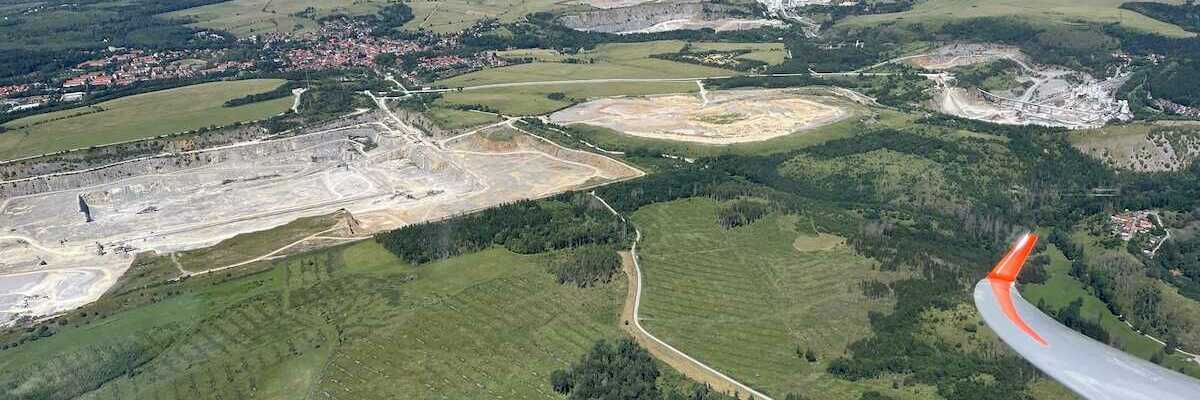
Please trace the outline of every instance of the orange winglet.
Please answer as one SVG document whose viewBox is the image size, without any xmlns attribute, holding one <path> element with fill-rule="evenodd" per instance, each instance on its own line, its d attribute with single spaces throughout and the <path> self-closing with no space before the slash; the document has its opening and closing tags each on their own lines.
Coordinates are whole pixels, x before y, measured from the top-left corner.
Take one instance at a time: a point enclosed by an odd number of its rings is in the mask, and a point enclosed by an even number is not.
<svg viewBox="0 0 1200 400">
<path fill-rule="evenodd" d="M 1037 236 L 1032 233 L 1027 233 L 1021 237 L 1010 251 L 999 262 L 988 275 L 988 278 L 1001 280 L 1011 282 L 1015 281 L 1016 278 L 1023 266 L 1027 257 L 1032 251 L 1037 241 Z"/>
<path fill-rule="evenodd" d="M 1012 323 L 1042 346 L 1048 346 L 1047 342 L 1023 320 L 1017 312 L 1013 302 L 1011 293 L 1016 278 L 1037 241 L 1037 236 L 1032 233 L 1027 233 L 1019 239 L 1012 249 L 1004 256 L 988 275 L 988 279 L 994 295 L 1002 311 Z"/>
</svg>

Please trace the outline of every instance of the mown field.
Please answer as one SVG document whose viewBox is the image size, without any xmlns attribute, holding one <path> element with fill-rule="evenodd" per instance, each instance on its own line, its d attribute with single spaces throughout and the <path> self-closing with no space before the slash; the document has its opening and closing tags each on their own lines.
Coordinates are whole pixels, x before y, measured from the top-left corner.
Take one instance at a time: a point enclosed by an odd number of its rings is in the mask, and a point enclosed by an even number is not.
<svg viewBox="0 0 1200 400">
<path fill-rule="evenodd" d="M 930 0 L 916 3 L 911 10 L 903 12 L 852 17 L 839 23 L 843 25 L 858 26 L 894 23 L 907 24 L 925 23 L 934 25 L 955 20 L 979 17 L 1012 16 L 1054 24 L 1075 24 L 1081 21 L 1104 23 L 1118 23 L 1129 28 L 1177 37 L 1189 37 L 1194 35 L 1175 25 L 1153 19 L 1135 12 L 1118 8 L 1125 0 L 1085 0 L 1081 1 L 1059 0 Z"/>
<path fill-rule="evenodd" d="M 241 37 L 270 32 L 283 33 L 292 33 L 311 32 L 317 30 L 319 18 L 334 14 L 357 15 L 373 14 L 388 3 L 383 0 L 325 0 L 309 1 L 287 0 L 232 0 L 214 4 L 186 9 L 164 14 L 165 18 L 178 18 L 193 21 L 189 26 L 223 30 Z"/>
<path fill-rule="evenodd" d="M 874 279 L 888 281 L 903 277 L 904 273 L 880 271 L 877 262 L 858 255 L 844 246 L 827 247 L 827 241 L 799 241 L 803 244 L 819 244 L 812 248 L 795 246 L 800 235 L 797 218 L 774 214 L 746 226 L 725 230 L 718 225 L 716 215 L 718 203 L 707 199 L 689 199 L 646 206 L 631 215 L 644 235 L 639 251 L 644 278 L 641 315 L 646 329 L 677 348 L 751 386 L 780 397 L 785 393 L 794 392 L 821 399 L 857 399 L 866 390 L 878 390 L 905 400 L 935 396 L 931 388 L 917 385 L 892 390 L 891 379 L 852 381 L 837 379 L 824 372 L 830 359 L 840 356 L 849 343 L 872 333 L 866 317 L 869 311 L 885 312 L 891 308 L 887 300 L 868 299 L 859 287 L 859 282 Z M 815 351 L 819 360 L 811 363 L 797 354 L 797 349 Z"/>
<path fill-rule="evenodd" d="M 222 107 L 227 100 L 274 89 L 285 81 L 277 79 L 254 79 L 250 80 L 211 82 L 125 97 L 92 105 L 22 118 L 3 124 L 10 131 L 0 134 L 0 159 L 11 159 L 111 143 L 138 139 L 212 126 L 222 126 L 237 122 L 264 119 L 290 109 L 293 99 L 288 97 L 234 107 Z"/>
<path fill-rule="evenodd" d="M 618 337 L 617 320 L 625 289 L 623 277 L 591 289 L 558 284 L 537 256 L 520 256 L 502 249 L 492 249 L 417 267 L 409 266 L 370 240 L 351 245 L 305 253 L 239 270 L 203 276 L 125 294 L 135 304 L 153 295 L 156 300 L 109 314 L 103 307 L 89 307 L 70 315 L 57 334 L 0 352 L 0 390 L 4 398 L 72 398 L 82 392 L 85 399 L 140 398 L 174 399 L 311 398 L 380 399 L 415 398 L 561 398 L 550 388 L 548 374 L 577 359 L 599 339 Z"/>
</svg>

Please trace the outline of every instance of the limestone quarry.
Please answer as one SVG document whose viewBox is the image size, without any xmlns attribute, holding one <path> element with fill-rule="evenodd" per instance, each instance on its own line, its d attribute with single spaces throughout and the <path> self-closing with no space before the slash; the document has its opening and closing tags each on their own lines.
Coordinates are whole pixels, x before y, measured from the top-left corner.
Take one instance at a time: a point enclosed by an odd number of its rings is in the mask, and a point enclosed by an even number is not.
<svg viewBox="0 0 1200 400">
<path fill-rule="evenodd" d="M 1086 73 L 1057 66 L 1032 64 L 1014 47 L 979 44 L 952 44 L 921 55 L 905 57 L 905 61 L 913 65 L 930 70 L 941 70 L 1004 59 L 1011 60 L 1020 66 L 1021 73 L 1017 81 L 1022 85 L 1020 90 L 990 92 L 978 88 L 956 86 L 952 75 L 943 75 L 936 78 L 940 87 L 931 105 L 943 112 L 961 117 L 998 123 L 1019 125 L 1034 124 L 1080 129 L 1103 127 L 1109 121 L 1127 121 L 1133 118 L 1127 102 L 1116 98 L 1116 92 L 1129 78 L 1128 71 L 1118 71 L 1113 76 L 1100 80 Z"/>
<path fill-rule="evenodd" d="M 742 6 L 691 1 L 670 1 L 633 4 L 616 7 L 602 7 L 598 10 L 588 11 L 563 16 L 559 19 L 563 24 L 573 29 L 596 32 L 615 33 L 636 33 L 657 32 L 673 30 L 710 28 L 719 31 L 751 29 L 766 26 L 784 26 L 780 21 L 755 17 L 750 12 L 748 8 Z"/>
<path fill-rule="evenodd" d="M 832 96 L 812 95 L 795 90 L 778 89 L 774 90 L 741 90 L 703 91 L 699 94 L 677 94 L 637 97 L 607 98 L 590 101 L 552 114 L 549 119 L 558 124 L 588 124 L 606 127 L 632 136 L 714 144 L 727 144 L 760 141 L 800 132 L 836 122 L 852 115 L 841 100 Z"/>
<path fill-rule="evenodd" d="M 0 182 L 0 317 L 0 326 L 21 319 L 50 315 L 94 301 L 116 282 L 138 252 L 168 253 L 205 247 L 239 234 L 270 229 L 302 217 L 328 214 L 343 210 L 353 215 L 361 235 L 422 221 L 428 221 L 520 199 L 546 196 L 562 191 L 640 175 L 640 171 L 596 154 L 565 149 L 523 134 L 502 123 L 447 138 L 431 138 L 387 113 L 375 113 L 358 124 L 276 138 L 263 138 L 217 147 L 143 157 L 88 169 L 55 173 Z M 502 140 L 470 137 L 493 130 L 507 130 Z"/>
</svg>

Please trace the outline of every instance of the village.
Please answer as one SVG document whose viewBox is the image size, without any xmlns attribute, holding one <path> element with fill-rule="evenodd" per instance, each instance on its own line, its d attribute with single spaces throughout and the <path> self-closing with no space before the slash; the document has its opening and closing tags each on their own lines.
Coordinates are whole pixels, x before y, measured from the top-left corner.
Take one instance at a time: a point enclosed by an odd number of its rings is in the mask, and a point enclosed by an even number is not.
<svg viewBox="0 0 1200 400">
<path fill-rule="evenodd" d="M 1127 210 L 1110 216 L 1109 225 L 1112 234 L 1124 242 L 1137 241 L 1143 254 L 1153 258 L 1161 246 L 1170 236 L 1168 232 L 1162 228 L 1161 220 L 1156 212 L 1147 210 L 1131 211 Z"/>
<path fill-rule="evenodd" d="M 161 51 L 112 47 L 95 51 L 94 57 L 40 81 L 0 85 L 0 112 L 17 113 L 57 104 L 78 102 L 105 92 L 141 83 L 204 79 L 246 73 L 284 75 L 294 72 L 323 71 L 360 68 L 377 69 L 381 60 L 386 64 L 401 63 L 406 55 L 419 55 L 406 64 L 400 77 L 410 81 L 422 81 L 422 77 L 439 78 L 489 67 L 506 65 L 510 62 L 489 52 L 470 55 L 457 55 L 447 51 L 461 47 L 463 33 L 446 35 L 416 34 L 404 39 L 375 35 L 373 25 L 360 20 L 341 19 L 326 21 L 317 32 L 297 34 L 262 34 L 239 40 L 232 48 Z"/>
</svg>

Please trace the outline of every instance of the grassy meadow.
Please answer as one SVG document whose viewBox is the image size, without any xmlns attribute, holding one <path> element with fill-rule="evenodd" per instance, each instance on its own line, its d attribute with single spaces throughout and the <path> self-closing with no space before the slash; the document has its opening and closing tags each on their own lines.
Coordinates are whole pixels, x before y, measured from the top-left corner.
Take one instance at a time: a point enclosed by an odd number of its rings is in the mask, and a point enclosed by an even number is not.
<svg viewBox="0 0 1200 400">
<path fill-rule="evenodd" d="M 145 138 L 211 126 L 222 126 L 237 122 L 263 119 L 288 110 L 293 100 L 289 97 L 232 107 L 222 107 L 226 101 L 252 94 L 270 91 L 285 82 L 278 79 L 253 79 L 248 80 L 212 82 L 124 97 L 89 106 L 36 115 L 11 121 L 2 125 L 10 130 L 0 135 L 0 159 L 6 160 L 104 144 Z"/>
<path fill-rule="evenodd" d="M 193 21 L 189 26 L 223 30 L 241 37 L 270 32 L 283 33 L 291 33 L 314 32 L 318 27 L 318 19 L 332 14 L 359 15 L 373 14 L 388 3 L 383 0 L 324 0 L 310 1 L 288 0 L 232 0 L 223 2 L 171 12 L 162 16 L 169 18 L 177 18 Z"/>
<path fill-rule="evenodd" d="M 134 290 L 73 312 L 55 334 L 0 352 L 0 392 L 7 398 L 113 398 L 197 399 L 259 398 L 264 399 L 323 398 L 385 399 L 404 398 L 560 398 L 549 386 L 548 373 L 577 359 L 599 339 L 618 338 L 617 320 L 626 285 L 620 274 L 609 284 L 584 289 L 557 283 L 539 256 L 521 256 L 502 249 L 492 249 L 417 267 L 409 266 L 370 240 L 294 256 L 232 270 Z"/>
<path fill-rule="evenodd" d="M 614 83 L 583 83 L 522 86 L 488 89 L 457 91 L 444 93 L 438 104 L 483 105 L 507 115 L 540 115 L 549 113 L 589 99 L 599 97 L 645 95 L 672 93 L 686 93 L 697 92 L 699 88 L 694 82 L 616 82 Z M 556 99 L 549 97 L 554 93 L 562 93 L 564 97 Z"/>
<path fill-rule="evenodd" d="M 871 334 L 867 312 L 891 310 L 888 301 L 868 299 L 859 287 L 859 281 L 874 279 L 889 281 L 903 277 L 903 273 L 879 271 L 877 262 L 858 255 L 845 246 L 830 246 L 828 240 L 795 240 L 802 235 L 795 217 L 772 214 L 747 226 L 724 230 L 717 224 L 717 201 L 694 198 L 646 206 L 631 215 L 642 231 L 643 242 L 639 249 L 644 277 L 641 315 L 646 329 L 686 353 L 751 386 L 779 396 L 790 391 L 821 399 L 858 399 L 863 391 L 878 390 L 901 399 L 930 398 L 934 389 L 920 385 L 891 389 L 891 380 L 845 381 L 825 373 L 828 360 L 841 355 L 850 342 Z M 797 354 L 797 349 L 815 351 L 819 360 L 810 363 Z"/>
<path fill-rule="evenodd" d="M 851 26 L 858 26 L 894 23 L 905 24 L 938 24 L 951 21 L 979 17 L 1013 16 L 1046 23 L 1072 25 L 1081 21 L 1103 23 L 1119 23 L 1124 27 L 1176 37 L 1190 37 L 1192 34 L 1175 25 L 1153 19 L 1135 12 L 1117 8 L 1126 0 L 1085 0 L 1081 1 L 1059 0 L 931 0 L 916 3 L 911 10 L 904 12 L 851 17 L 839 24 Z"/>
<path fill-rule="evenodd" d="M 692 64 L 650 58 L 651 55 L 677 52 L 685 46 L 686 42 L 677 40 L 663 40 L 638 43 L 608 43 L 599 45 L 595 49 L 568 56 L 580 62 L 576 63 L 557 62 L 564 56 L 553 52 L 527 50 L 523 53 L 515 53 L 535 58 L 534 62 L 484 70 L 441 80 L 437 84 L 450 87 L 483 85 L 499 83 L 589 79 L 626 78 L 693 78 L 735 75 L 735 71 Z"/>
<path fill-rule="evenodd" d="M 1036 304 L 1040 302 L 1053 309 L 1060 309 L 1077 299 L 1084 299 L 1080 314 L 1086 318 L 1098 321 L 1120 345 L 1121 349 L 1144 359 L 1148 359 L 1163 346 L 1137 333 L 1112 313 L 1102 301 L 1087 290 L 1081 282 L 1069 275 L 1070 261 L 1053 245 L 1048 245 L 1046 251 L 1051 261 L 1046 272 L 1048 276 L 1047 281 L 1041 284 L 1020 285 L 1022 296 L 1031 303 Z M 1164 361 L 1165 366 L 1174 369 L 1181 369 L 1190 376 L 1200 377 L 1200 366 L 1186 360 L 1179 354 L 1173 354 Z"/>
<path fill-rule="evenodd" d="M 518 49 L 498 52 L 498 56 L 510 58 L 530 58 L 533 62 L 483 70 L 453 77 L 436 82 L 439 86 L 460 87 L 520 82 L 545 82 L 592 79 L 626 79 L 697 78 L 737 75 L 736 71 L 713 67 L 651 58 L 653 54 L 676 53 L 688 45 L 695 50 L 751 50 L 739 57 L 764 61 L 770 64 L 782 63 L 788 54 L 781 43 L 722 43 L 688 42 L 677 40 L 661 40 L 641 43 L 610 43 L 598 45 L 595 49 L 574 54 L 564 54 L 554 50 L 540 49 Z M 599 82 L 595 83 L 554 83 L 452 92 L 445 93 L 443 101 L 452 104 L 480 104 L 514 115 L 535 115 L 548 113 L 594 97 L 696 92 L 699 88 L 692 82 Z M 552 93 L 563 93 L 565 98 L 551 99 L 546 96 Z"/>
<path fill-rule="evenodd" d="M 452 129 L 469 128 L 491 123 L 498 122 L 500 119 L 494 115 L 478 112 L 461 110 L 445 107 L 432 107 L 424 114 L 436 122 L 440 126 L 447 129 Z"/>
<path fill-rule="evenodd" d="M 438 33 L 450 33 L 460 31 L 485 18 L 495 18 L 502 22 L 511 22 L 532 13 L 551 10 L 564 7 L 566 2 L 559 0 L 511 0 L 489 1 L 451 0 L 414 0 L 406 3 L 413 9 L 414 19 L 406 24 L 405 28 L 411 30 L 426 30 Z"/>
</svg>

